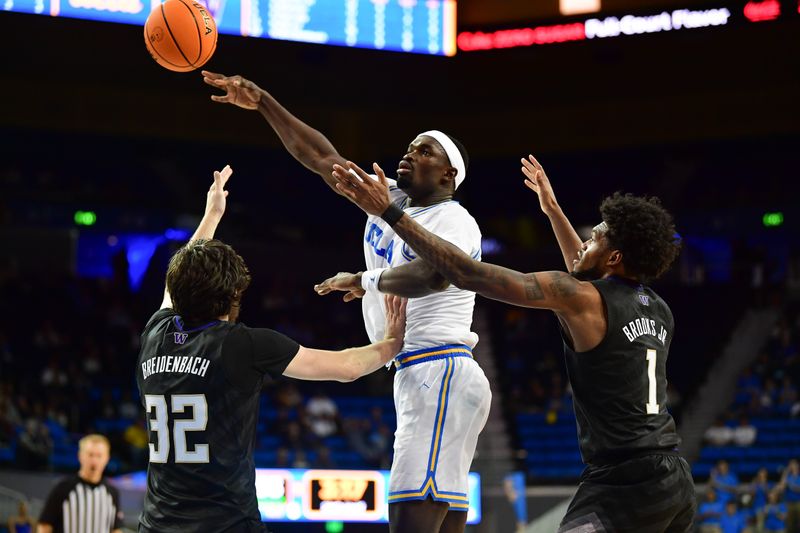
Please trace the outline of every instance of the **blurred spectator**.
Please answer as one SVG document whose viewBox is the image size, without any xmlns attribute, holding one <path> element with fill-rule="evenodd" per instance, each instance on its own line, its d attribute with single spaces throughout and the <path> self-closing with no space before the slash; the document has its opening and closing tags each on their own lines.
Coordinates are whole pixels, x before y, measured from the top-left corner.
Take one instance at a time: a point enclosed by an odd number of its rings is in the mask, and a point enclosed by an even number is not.
<svg viewBox="0 0 800 533">
<path fill-rule="evenodd" d="M 540 412 L 545 406 L 547 398 L 547 393 L 545 389 L 538 378 L 532 377 L 528 382 L 528 398 L 527 402 L 533 411 Z"/>
<path fill-rule="evenodd" d="M 53 394 L 49 399 L 45 413 L 46 421 L 57 425 L 64 429 L 68 428 L 69 421 L 68 417 L 62 406 L 61 395 Z"/>
<path fill-rule="evenodd" d="M 791 377 L 787 375 L 783 377 L 782 384 L 778 396 L 778 407 L 781 413 L 792 413 L 796 408 L 798 401 L 798 394 L 796 388 L 792 382 Z"/>
<path fill-rule="evenodd" d="M 735 473 L 731 471 L 728 463 L 724 460 L 719 460 L 716 467 L 711 473 L 710 485 L 715 489 L 717 499 L 720 503 L 725 504 L 729 501 L 735 500 L 738 494 L 738 478 Z"/>
<path fill-rule="evenodd" d="M 699 533 L 721 533 L 721 520 L 724 510 L 724 504 L 717 500 L 716 492 L 710 488 L 706 493 L 706 497 L 705 501 L 699 504 L 696 517 L 696 521 L 699 526 Z"/>
<path fill-rule="evenodd" d="M 8 521 L 8 529 L 9 533 L 32 533 L 36 525 L 35 519 L 29 515 L 26 501 L 20 501 L 17 510 L 17 514 L 9 516 Z"/>
<path fill-rule="evenodd" d="M 19 445 L 17 449 L 17 460 L 19 467 L 24 469 L 39 470 L 47 468 L 49 464 L 49 457 L 53 447 L 53 442 L 50 436 L 48 428 L 42 421 L 37 418 L 31 418 L 26 421 L 23 432 L 19 435 Z"/>
<path fill-rule="evenodd" d="M 745 516 L 738 510 L 737 505 L 735 501 L 728 501 L 725 506 L 725 510 L 720 519 L 720 529 L 722 533 L 742 533 L 747 525 Z"/>
<path fill-rule="evenodd" d="M 760 406 L 763 411 L 770 411 L 775 406 L 778 398 L 778 390 L 774 381 L 774 380 L 768 378 L 765 381 L 763 389 L 760 396 Z"/>
<path fill-rule="evenodd" d="M 42 372 L 41 377 L 41 384 L 46 387 L 64 387 L 68 382 L 68 376 L 60 367 L 58 358 L 55 356 L 51 356 L 49 360 L 48 364 Z"/>
<path fill-rule="evenodd" d="M 289 409 L 285 408 L 279 408 L 277 411 L 277 415 L 275 420 L 271 427 L 269 428 L 270 432 L 282 438 L 285 438 L 289 431 L 289 425 L 292 421 Z"/>
<path fill-rule="evenodd" d="M 314 447 L 317 444 L 310 437 L 299 422 L 295 420 L 296 421 L 289 421 L 286 427 L 286 431 L 282 436 L 282 445 L 286 447 L 295 454 L 308 448 Z"/>
<path fill-rule="evenodd" d="M 318 438 L 322 439 L 338 433 L 338 410 L 336 405 L 331 398 L 319 388 L 306 404 L 305 413 L 307 422 L 313 434 Z"/>
<path fill-rule="evenodd" d="M 291 468 L 290 458 L 290 454 L 288 449 L 284 447 L 279 447 L 276 452 L 276 456 L 275 465 L 276 468 Z"/>
<path fill-rule="evenodd" d="M 756 518 L 757 530 L 763 529 L 764 515 L 764 508 L 767 503 L 768 495 L 774 487 L 768 480 L 768 472 L 766 468 L 760 468 L 750 485 L 748 492 L 751 494 L 752 508 Z"/>
<path fill-rule="evenodd" d="M 800 464 L 795 458 L 789 462 L 787 469 L 784 472 L 781 481 L 781 486 L 784 491 L 784 495 L 787 509 L 786 526 L 789 532 L 796 532 L 800 526 Z"/>
<path fill-rule="evenodd" d="M 33 345 L 43 353 L 51 352 L 54 349 L 61 347 L 64 343 L 64 339 L 54 326 L 52 320 L 46 317 L 40 324 L 33 337 Z"/>
<path fill-rule="evenodd" d="M 704 435 L 704 438 L 707 443 L 713 446 L 724 446 L 730 443 L 733 437 L 733 432 L 731 428 L 725 425 L 724 421 L 721 419 L 717 419 L 712 426 L 707 429 Z"/>
<path fill-rule="evenodd" d="M 384 469 L 389 468 L 391 464 L 390 451 L 392 447 L 393 439 L 393 432 L 386 424 L 381 423 L 376 426 L 373 426 L 368 438 L 368 442 L 371 449 L 371 453 L 369 459 L 375 467 Z"/>
<path fill-rule="evenodd" d="M 333 469 L 338 467 L 331 456 L 330 449 L 324 446 L 322 446 L 317 449 L 316 461 L 315 459 L 313 466 L 314 468 L 329 469 Z"/>
<path fill-rule="evenodd" d="M 787 505 L 779 500 L 779 492 L 773 489 L 768 495 L 768 501 L 764 508 L 764 512 L 763 533 L 785 533 L 787 524 Z"/>
<path fill-rule="evenodd" d="M 110 457 L 110 447 L 108 439 L 102 435 L 92 434 L 84 437 L 80 440 L 78 456 L 80 468 L 77 474 L 62 479 L 51 491 L 47 498 L 39 520 L 38 533 L 52 533 L 56 531 L 74 531 L 72 524 L 86 524 L 89 519 L 88 513 L 92 512 L 92 518 L 103 517 L 104 524 L 94 524 L 93 532 L 108 532 L 121 533 L 122 517 L 118 490 L 104 479 L 103 474 Z M 94 507 L 84 506 L 84 500 L 94 502 Z"/>
<path fill-rule="evenodd" d="M 145 425 L 144 417 L 138 415 L 133 423 L 126 428 L 123 434 L 123 441 L 127 444 L 129 455 L 130 467 L 136 469 L 146 467 L 149 460 L 149 439 Z"/>
<path fill-rule="evenodd" d="M 748 367 L 739 378 L 737 382 L 737 388 L 741 391 L 750 394 L 756 394 L 759 392 L 761 385 L 761 380 L 757 375 L 753 373 L 752 369 Z"/>
<path fill-rule="evenodd" d="M 351 449 L 360 454 L 362 458 L 366 459 L 371 456 L 372 451 L 367 443 L 367 434 L 370 428 L 370 424 L 367 419 L 359 418 L 346 418 L 343 422 L 343 433 L 346 438 Z"/>
<path fill-rule="evenodd" d="M 292 468 L 303 469 L 309 468 L 310 464 L 307 458 L 306 454 L 304 450 L 299 449 L 294 451 L 294 460 L 292 463 Z"/>
<path fill-rule="evenodd" d="M 82 349 L 84 356 L 82 360 L 83 366 L 83 370 L 87 376 L 94 376 L 102 370 L 102 364 L 100 358 L 99 349 L 95 340 L 91 337 L 84 337 L 84 341 Z"/>
<path fill-rule="evenodd" d="M 19 414 L 14 406 L 8 397 L 0 395 L 0 446 L 5 447 L 11 444 L 17 434 L 15 428 L 20 424 Z"/>
<path fill-rule="evenodd" d="M 741 416 L 739 420 L 739 425 L 734 428 L 732 434 L 732 441 L 735 445 L 744 447 L 752 445 L 756 441 L 757 435 L 757 430 L 754 426 L 750 424 L 749 419 L 745 416 Z"/>
<path fill-rule="evenodd" d="M 393 440 L 392 431 L 380 419 L 380 407 L 372 411 L 371 419 L 355 418 L 346 419 L 343 424 L 344 433 L 351 448 L 358 453 L 371 468 L 384 468 L 391 464 L 389 455 Z"/>
<path fill-rule="evenodd" d="M 97 417 L 109 420 L 114 420 L 117 416 L 116 407 L 117 403 L 114 399 L 112 391 L 108 386 L 103 391 L 96 414 Z"/>
<path fill-rule="evenodd" d="M 286 381 L 278 388 L 274 395 L 274 399 L 278 407 L 283 407 L 288 409 L 299 408 L 302 404 L 303 398 L 297 386 L 291 382 Z"/>
</svg>

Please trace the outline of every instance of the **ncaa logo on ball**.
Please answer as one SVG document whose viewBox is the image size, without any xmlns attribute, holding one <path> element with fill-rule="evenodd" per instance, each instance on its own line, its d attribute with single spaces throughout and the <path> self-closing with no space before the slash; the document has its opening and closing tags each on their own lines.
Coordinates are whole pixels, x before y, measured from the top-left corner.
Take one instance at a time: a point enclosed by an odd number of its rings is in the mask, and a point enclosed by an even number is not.
<svg viewBox="0 0 800 533">
<path fill-rule="evenodd" d="M 149 36 L 149 39 L 151 43 L 156 42 L 160 42 L 163 38 L 164 33 L 163 29 L 159 26 L 153 29 Z"/>
</svg>

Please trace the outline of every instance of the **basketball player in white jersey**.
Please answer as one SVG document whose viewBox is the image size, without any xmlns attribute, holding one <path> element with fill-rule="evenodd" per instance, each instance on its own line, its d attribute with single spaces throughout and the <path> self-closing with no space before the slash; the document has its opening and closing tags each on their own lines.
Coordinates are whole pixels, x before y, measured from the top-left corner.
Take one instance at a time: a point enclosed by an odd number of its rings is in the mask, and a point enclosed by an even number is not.
<svg viewBox="0 0 800 533">
<path fill-rule="evenodd" d="M 463 533 L 468 511 L 468 473 L 480 432 L 487 419 L 491 398 L 488 380 L 471 355 L 479 337 L 470 330 L 475 295 L 450 285 L 404 243 L 380 217 L 369 216 L 364 234 L 364 248 L 367 271 L 356 273 L 341 273 L 314 287 L 320 295 L 343 290 L 345 302 L 362 297 L 364 320 L 370 338 L 382 338 L 384 317 L 381 292 L 415 298 L 408 302 L 404 350 L 395 358 L 394 396 L 398 423 L 395 440 L 389 497 L 390 532 L 397 533 Z M 391 183 L 393 202 L 429 230 L 463 250 L 475 259 L 480 259 L 481 233 L 473 217 L 451 197 L 465 178 L 468 161 L 466 151 L 459 142 L 438 130 L 423 132 L 412 141 L 398 166 L 396 182 Z M 268 93 L 240 76 L 228 77 L 203 70 L 204 82 L 225 91 L 225 95 L 213 95 L 212 100 L 260 112 L 277 134 L 291 155 L 319 176 L 338 194 L 332 174 L 333 166 L 347 163 L 325 136 L 293 116 Z"/>
</svg>

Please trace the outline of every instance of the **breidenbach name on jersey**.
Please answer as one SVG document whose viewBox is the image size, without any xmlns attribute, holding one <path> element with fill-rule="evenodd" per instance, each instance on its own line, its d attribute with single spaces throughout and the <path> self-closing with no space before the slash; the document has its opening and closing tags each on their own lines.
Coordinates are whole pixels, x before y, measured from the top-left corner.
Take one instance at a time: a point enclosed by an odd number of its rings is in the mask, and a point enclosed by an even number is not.
<svg viewBox="0 0 800 533">
<path fill-rule="evenodd" d="M 190 373 L 204 378 L 211 362 L 209 359 L 197 356 L 157 356 L 141 363 L 143 379 L 146 379 L 154 374 L 161 373 Z"/>
</svg>

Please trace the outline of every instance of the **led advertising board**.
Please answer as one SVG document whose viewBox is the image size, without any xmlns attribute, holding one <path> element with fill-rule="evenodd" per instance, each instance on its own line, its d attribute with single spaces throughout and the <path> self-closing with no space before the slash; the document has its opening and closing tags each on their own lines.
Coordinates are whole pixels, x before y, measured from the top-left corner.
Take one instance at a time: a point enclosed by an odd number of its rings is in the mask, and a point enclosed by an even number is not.
<svg viewBox="0 0 800 533">
<path fill-rule="evenodd" d="M 274 39 L 435 55 L 454 55 L 456 51 L 456 0 L 201 0 L 213 15 L 220 33 Z M 160 0 L 2 0 L 2 10 L 43 15 L 142 25 L 152 9 L 160 5 Z"/>
</svg>

